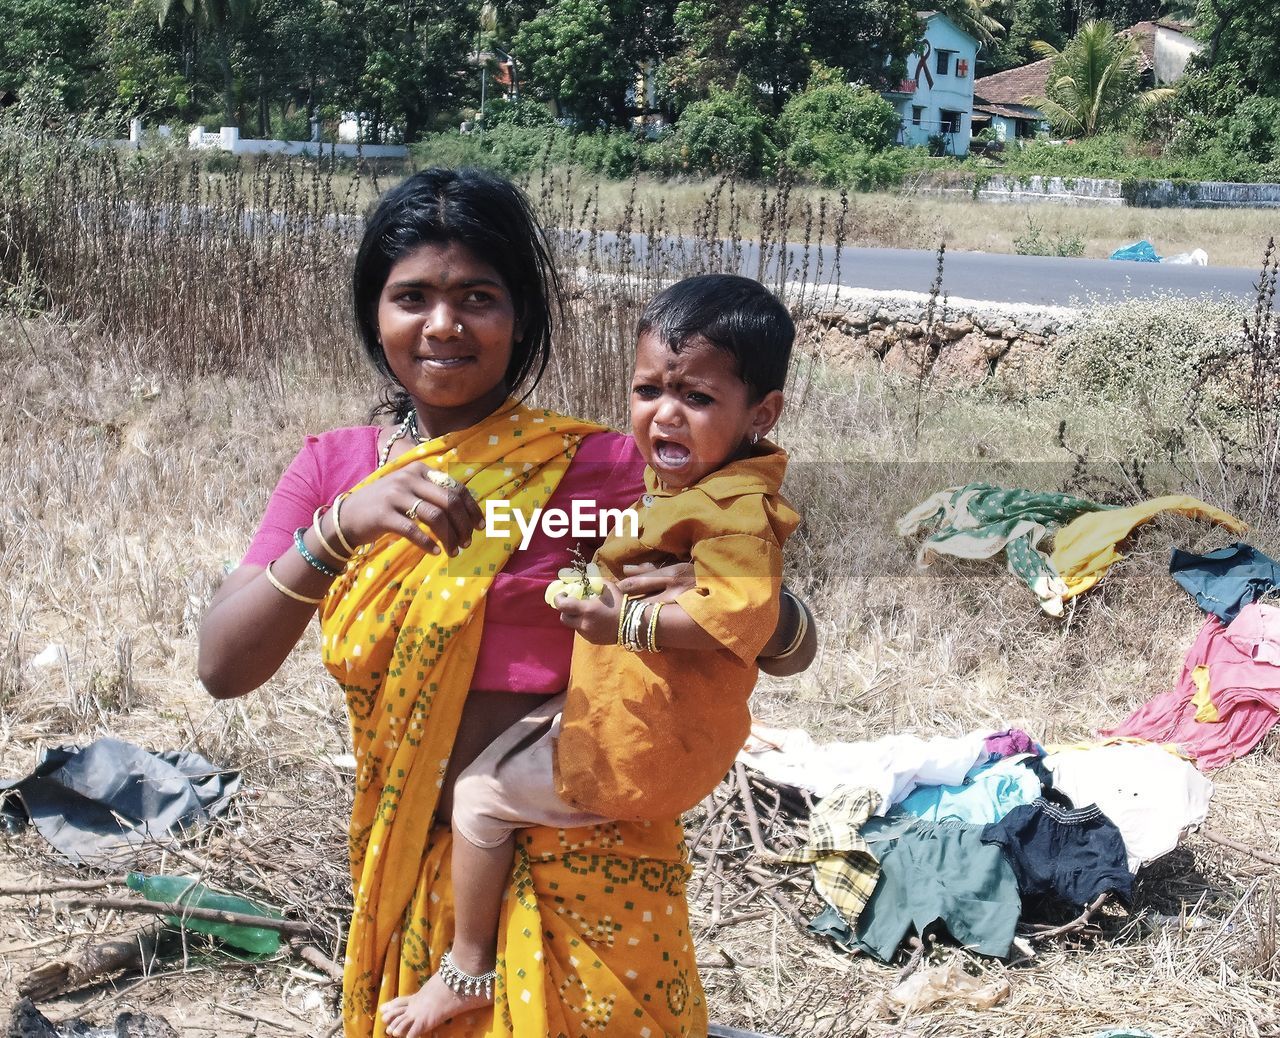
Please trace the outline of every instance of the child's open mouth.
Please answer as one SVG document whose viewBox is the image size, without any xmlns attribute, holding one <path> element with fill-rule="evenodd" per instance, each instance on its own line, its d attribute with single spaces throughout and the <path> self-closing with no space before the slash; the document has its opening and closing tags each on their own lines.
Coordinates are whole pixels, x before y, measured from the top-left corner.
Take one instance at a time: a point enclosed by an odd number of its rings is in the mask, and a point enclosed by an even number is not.
<svg viewBox="0 0 1280 1038">
<path fill-rule="evenodd" d="M 672 469 L 679 469 L 688 464 L 692 457 L 691 453 L 688 448 L 681 444 L 666 440 L 655 440 L 654 445 L 654 454 L 659 463 L 665 468 Z"/>
</svg>

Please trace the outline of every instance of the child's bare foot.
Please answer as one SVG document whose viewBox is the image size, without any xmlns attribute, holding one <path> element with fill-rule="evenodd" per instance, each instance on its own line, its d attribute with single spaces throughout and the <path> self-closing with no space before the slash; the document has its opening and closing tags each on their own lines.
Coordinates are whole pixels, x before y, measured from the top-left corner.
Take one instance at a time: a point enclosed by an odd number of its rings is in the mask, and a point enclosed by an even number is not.
<svg viewBox="0 0 1280 1038">
<path fill-rule="evenodd" d="M 442 1024 L 456 1016 L 493 1004 L 492 988 L 487 996 L 483 991 L 473 995 L 458 994 L 446 984 L 440 973 L 435 973 L 418 992 L 391 1000 L 379 1007 L 387 1034 L 393 1038 L 424 1038 Z"/>
</svg>

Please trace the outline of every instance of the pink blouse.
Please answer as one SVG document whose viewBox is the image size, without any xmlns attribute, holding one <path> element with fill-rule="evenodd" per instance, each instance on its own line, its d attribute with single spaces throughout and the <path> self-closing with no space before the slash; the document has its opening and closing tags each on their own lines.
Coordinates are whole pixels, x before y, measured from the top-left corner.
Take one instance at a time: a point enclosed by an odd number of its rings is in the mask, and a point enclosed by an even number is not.
<svg viewBox="0 0 1280 1038">
<path fill-rule="evenodd" d="M 539 527 L 524 550 L 517 549 L 495 579 L 488 596 L 482 638 L 472 684 L 474 689 L 545 694 L 560 692 L 567 687 L 573 634 L 544 602 L 545 587 L 571 559 L 571 548 L 576 545 L 589 559 L 601 542 L 551 537 Z M 341 428 L 308 438 L 279 481 L 242 565 L 265 566 L 291 549 L 294 529 L 311 524 L 313 511 L 364 479 L 377 468 L 378 426 Z M 573 500 L 590 500 L 599 508 L 624 508 L 634 503 L 643 492 L 644 463 L 631 438 L 611 431 L 585 436 L 574 459 L 546 506 L 571 511 Z"/>
</svg>

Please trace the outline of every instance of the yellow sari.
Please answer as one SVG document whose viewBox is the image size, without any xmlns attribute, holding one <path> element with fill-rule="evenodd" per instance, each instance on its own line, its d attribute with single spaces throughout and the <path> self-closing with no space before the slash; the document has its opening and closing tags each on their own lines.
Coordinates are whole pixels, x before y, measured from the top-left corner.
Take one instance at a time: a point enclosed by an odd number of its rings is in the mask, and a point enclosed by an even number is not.
<svg viewBox="0 0 1280 1038">
<path fill-rule="evenodd" d="M 321 610 L 324 661 L 347 697 L 357 771 L 349 850 L 355 901 L 344 968 L 343 1018 L 346 1038 L 380 1038 L 385 1034 L 378 1005 L 422 986 L 452 942 L 453 916 L 449 831 L 431 825 L 477 656 L 488 588 L 517 545 L 481 534 L 456 558 L 428 555 L 404 538 L 388 536 L 359 553 L 333 587 Z M 695 966 L 684 890 L 689 871 L 680 822 L 618 823 L 573 830 L 527 829 L 518 836 L 515 868 L 500 922 L 495 1007 L 457 1018 L 434 1033 L 451 1038 L 540 1038 L 544 1036 L 613 1035 L 630 1038 L 706 1034 L 705 1002 Z M 599 427 L 511 402 L 474 427 L 417 445 L 364 482 L 420 461 L 457 477 L 479 501 L 503 499 L 527 515 L 548 501 L 582 438 Z"/>
</svg>

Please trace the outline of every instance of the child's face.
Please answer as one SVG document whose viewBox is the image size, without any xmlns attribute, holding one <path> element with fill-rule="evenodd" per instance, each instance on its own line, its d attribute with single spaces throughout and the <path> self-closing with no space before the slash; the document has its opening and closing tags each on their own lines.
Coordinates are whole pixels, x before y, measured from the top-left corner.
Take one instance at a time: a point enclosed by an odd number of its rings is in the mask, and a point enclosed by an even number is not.
<svg viewBox="0 0 1280 1038">
<path fill-rule="evenodd" d="M 650 332 L 640 335 L 631 392 L 631 420 L 633 436 L 642 455 L 666 488 L 683 490 L 746 450 L 753 432 L 763 436 L 773 427 L 781 410 L 782 394 L 775 390 L 753 404 L 748 387 L 737 374 L 735 358 L 703 339 L 694 338 L 677 355 Z"/>
</svg>

